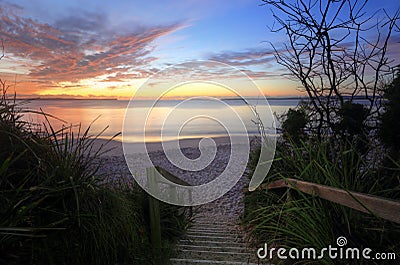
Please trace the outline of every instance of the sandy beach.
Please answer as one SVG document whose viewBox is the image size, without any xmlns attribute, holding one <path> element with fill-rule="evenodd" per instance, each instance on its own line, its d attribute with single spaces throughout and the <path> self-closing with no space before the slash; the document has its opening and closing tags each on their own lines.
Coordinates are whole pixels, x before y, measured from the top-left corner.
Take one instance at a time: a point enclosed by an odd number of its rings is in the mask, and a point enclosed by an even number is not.
<svg viewBox="0 0 400 265">
<path fill-rule="evenodd" d="M 105 149 L 108 149 L 107 153 L 104 154 L 104 156 L 116 156 L 123 155 L 122 143 L 121 141 L 113 140 L 109 141 L 105 139 L 96 139 L 94 142 L 94 149 L 96 150 L 103 145 Z M 183 139 L 179 140 L 179 144 L 181 149 L 190 148 L 197 148 L 201 139 L 202 138 L 189 138 L 187 139 Z M 149 142 L 145 144 L 149 153 L 153 152 L 162 151 L 163 147 L 162 142 Z M 229 137 L 212 137 L 217 146 L 224 145 L 229 145 L 230 141 Z M 131 147 L 132 153 L 137 153 L 140 151 L 135 151 L 135 147 L 140 145 L 137 143 L 128 143 L 130 142 L 124 144 Z M 173 141 L 169 141 L 169 143 L 175 142 L 174 143 L 178 142 L 178 140 Z"/>
<path fill-rule="evenodd" d="M 162 148 L 162 143 L 158 142 L 147 143 L 148 154 L 153 165 L 149 164 L 146 158 L 147 155 L 142 153 L 132 153 L 127 156 L 129 163 L 133 163 L 135 168 L 142 172 L 148 167 L 153 166 L 159 166 L 167 170 L 180 178 L 193 185 L 198 185 L 210 182 L 221 174 L 224 170 L 230 158 L 231 147 L 229 137 L 222 137 L 214 139 L 217 148 L 215 157 L 209 165 L 200 171 L 189 171 L 178 168 L 169 161 Z M 200 218 L 206 217 L 211 217 L 217 220 L 224 220 L 237 221 L 243 210 L 243 194 L 242 189 L 248 186 L 248 176 L 242 176 L 234 187 L 226 194 L 215 201 L 196 207 L 197 216 Z M 101 170 L 114 181 L 123 181 L 132 182 L 133 178 L 128 168 L 122 149 L 122 143 L 117 141 L 111 141 L 105 147 L 105 149 L 113 149 L 101 157 Z M 188 158 L 194 159 L 200 156 L 200 151 L 198 147 L 200 139 L 185 139 L 180 141 L 180 150 Z M 99 147 L 105 144 L 107 140 L 96 140 L 95 147 Z M 251 141 L 251 149 L 253 149 L 258 145 L 253 137 Z M 128 145 L 135 145 L 135 143 L 131 143 Z"/>
</svg>

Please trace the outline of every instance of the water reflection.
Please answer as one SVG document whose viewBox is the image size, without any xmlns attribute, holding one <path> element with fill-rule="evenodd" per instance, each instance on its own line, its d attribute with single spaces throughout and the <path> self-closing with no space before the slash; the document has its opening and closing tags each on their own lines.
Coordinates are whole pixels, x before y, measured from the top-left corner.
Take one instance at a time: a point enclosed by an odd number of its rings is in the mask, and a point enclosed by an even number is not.
<svg viewBox="0 0 400 265">
<path fill-rule="evenodd" d="M 65 122 L 55 119 L 50 119 L 52 126 L 57 129 L 67 125 L 77 125 L 81 124 L 84 130 L 91 124 L 91 134 L 94 135 L 100 132 L 107 127 L 109 128 L 102 134 L 101 138 L 109 138 L 122 130 L 124 116 L 128 101 L 120 100 L 33 100 L 24 106 L 28 108 L 37 111 L 41 109 L 46 112 L 65 121 Z M 190 104 L 186 104 L 174 112 L 174 117 L 170 123 L 164 128 L 165 140 L 174 140 L 178 137 L 172 132 L 183 125 L 177 122 L 189 114 L 199 113 L 212 116 L 216 113 L 224 120 L 230 120 L 232 114 L 228 107 L 202 100 L 198 100 Z M 213 120 L 204 118 L 199 118 L 191 121 L 184 125 L 179 136 L 180 139 L 222 136 L 226 136 L 226 130 Z M 146 142 L 154 142 L 162 140 L 159 133 L 164 121 L 168 114 L 175 106 L 181 102 L 177 100 L 165 100 L 157 103 L 147 120 L 146 137 Z M 249 129 L 249 133 L 257 133 L 257 127 L 253 124 L 254 116 L 249 107 L 239 100 L 229 100 L 225 102 L 235 111 L 239 114 L 245 124 Z M 273 112 L 279 115 L 287 111 L 288 107 L 297 106 L 298 100 L 270 100 L 269 102 Z M 125 140 L 132 142 L 136 142 L 135 133 L 139 129 L 134 126 L 130 126 L 130 131 L 125 132 Z M 42 124 L 46 121 L 42 115 L 28 114 L 23 119 Z M 142 106 L 141 101 L 137 101 L 134 105 L 139 115 L 147 112 Z M 256 102 L 251 102 L 251 104 L 257 105 L 256 110 L 261 114 L 266 111 L 267 106 Z M 75 126 L 74 131 L 78 130 Z M 117 140 L 121 140 L 120 136 Z"/>
</svg>

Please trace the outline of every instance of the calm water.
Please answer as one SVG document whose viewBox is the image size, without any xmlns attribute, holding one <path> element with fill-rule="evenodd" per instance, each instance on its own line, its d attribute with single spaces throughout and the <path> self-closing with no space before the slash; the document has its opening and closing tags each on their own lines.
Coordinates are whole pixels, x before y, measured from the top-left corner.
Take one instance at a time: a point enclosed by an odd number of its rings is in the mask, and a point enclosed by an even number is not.
<svg viewBox="0 0 400 265">
<path fill-rule="evenodd" d="M 179 138 L 195 138 L 219 136 L 227 136 L 227 130 L 224 126 L 230 126 L 230 133 L 239 134 L 243 133 L 235 123 L 231 124 L 235 116 L 240 117 L 250 134 L 256 134 L 258 131 L 252 120 L 256 119 L 250 107 L 240 100 L 227 100 L 222 103 L 210 100 L 193 100 L 184 103 L 178 100 L 165 100 L 157 103 L 152 109 L 148 117 L 146 125 L 146 142 L 161 141 L 161 129 L 165 140 L 173 140 Z M 59 128 L 63 125 L 76 125 L 81 124 L 85 130 L 92 122 L 91 131 L 93 135 L 108 127 L 102 135 L 104 139 L 122 131 L 125 114 L 129 101 L 119 100 L 58 100 L 34 100 L 25 105 L 28 109 L 41 110 L 62 119 L 65 123 L 55 119 L 50 119 L 53 127 Z M 279 115 L 298 104 L 298 100 L 273 100 L 269 100 L 271 111 Z M 256 107 L 256 111 L 263 117 L 265 127 L 272 126 L 273 119 L 269 112 L 269 108 L 265 103 L 254 101 L 249 102 Z M 126 140 L 132 142 L 139 141 L 137 135 L 140 131 L 140 126 L 135 123 L 135 117 L 129 117 L 129 127 L 124 131 Z M 136 117 L 146 116 L 146 101 L 137 101 L 131 106 Z M 40 123 L 44 122 L 43 116 L 30 114 L 25 116 L 26 120 Z"/>
</svg>

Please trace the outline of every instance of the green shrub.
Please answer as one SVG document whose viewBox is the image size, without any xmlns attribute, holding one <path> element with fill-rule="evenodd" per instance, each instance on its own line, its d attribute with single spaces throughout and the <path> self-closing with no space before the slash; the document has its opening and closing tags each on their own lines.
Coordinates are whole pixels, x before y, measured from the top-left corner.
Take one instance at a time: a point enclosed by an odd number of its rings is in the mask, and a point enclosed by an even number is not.
<svg viewBox="0 0 400 265">
<path fill-rule="evenodd" d="M 7 99 L 5 93 L 0 102 L 0 191 L 0 262 L 11 264 L 31 263 L 38 264 L 95 264 L 125 262 L 141 258 L 147 251 L 138 251 L 149 245 L 141 205 L 137 203 L 142 191 L 124 189 L 120 187 L 109 188 L 103 185 L 104 182 L 93 162 L 99 155 L 100 150 L 92 150 L 93 139 L 88 137 L 88 130 L 81 135 L 75 135 L 69 130 L 54 131 L 50 124 L 47 131 L 35 131 L 32 125 L 22 120 L 22 115 L 15 102 Z"/>
<path fill-rule="evenodd" d="M 96 137 L 89 137 L 89 129 L 76 135 L 69 128 L 55 131 L 48 122 L 46 129 L 41 131 L 31 123 L 23 121 L 22 116 L 23 112 L 15 101 L 10 101 L 4 92 L 0 102 L 0 264 L 153 264 L 155 259 L 149 236 L 147 196 L 137 185 L 131 186 L 120 184 L 107 185 L 105 181 L 106 177 L 99 172 L 99 163 L 95 163 L 103 151 L 92 148 Z M 168 205 L 163 208 L 161 215 L 164 241 L 166 246 L 182 233 L 187 225 L 186 215 L 177 207 Z"/>
<path fill-rule="evenodd" d="M 245 195 L 245 212 L 243 218 L 243 222 L 250 225 L 254 228 L 253 232 L 259 246 L 265 242 L 271 247 L 281 246 L 287 248 L 297 247 L 295 248 L 313 247 L 321 249 L 330 245 L 336 245 L 336 240 L 340 235 L 347 238 L 349 247 L 370 248 L 375 252 L 391 252 L 400 253 L 400 244 L 398 240 L 400 236 L 400 225 L 384 220 L 373 215 L 366 214 L 314 196 L 307 195 L 294 189 L 275 189 L 273 190 L 261 190 Z M 396 186 L 386 180 L 384 176 L 377 174 L 376 169 L 379 165 L 373 165 L 358 153 L 355 146 L 349 143 L 342 146 L 332 142 L 322 142 L 312 139 L 297 145 L 280 142 L 277 147 L 276 157 L 266 182 L 280 179 L 293 178 L 347 190 L 382 196 L 398 200 L 400 197 L 393 197 L 395 191 L 399 191 L 399 180 Z M 327 257 L 317 262 L 319 264 L 336 264 L 363 263 L 359 260 L 331 260 Z M 309 263 L 309 260 L 301 260 L 300 263 Z"/>
<path fill-rule="evenodd" d="M 384 95 L 386 100 L 385 107 L 385 112 L 381 115 L 380 120 L 379 134 L 381 140 L 386 146 L 389 150 L 392 157 L 400 158 L 400 118 L 399 120 L 400 114 L 400 68 L 397 72 L 397 76 L 385 89 L 385 93 Z"/>
<path fill-rule="evenodd" d="M 282 124 L 283 137 L 286 139 L 291 139 L 294 143 L 298 143 L 301 141 L 299 140 L 304 140 L 306 135 L 304 131 L 308 121 L 307 116 L 305 110 L 301 108 L 295 109 L 290 108 L 284 118 L 285 118 Z"/>
<path fill-rule="evenodd" d="M 364 105 L 358 103 L 354 103 L 349 101 L 345 101 L 339 110 L 340 121 L 338 125 L 338 129 L 341 133 L 352 137 L 355 136 L 359 136 L 363 137 L 366 133 L 364 127 L 365 129 L 364 123 L 368 113 Z"/>
</svg>

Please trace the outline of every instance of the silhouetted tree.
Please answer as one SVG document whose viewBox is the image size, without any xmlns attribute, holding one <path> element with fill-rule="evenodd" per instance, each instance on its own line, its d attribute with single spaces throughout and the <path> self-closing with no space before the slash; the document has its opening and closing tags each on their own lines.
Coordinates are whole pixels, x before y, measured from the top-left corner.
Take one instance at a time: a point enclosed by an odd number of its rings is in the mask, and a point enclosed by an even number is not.
<svg viewBox="0 0 400 265">
<path fill-rule="evenodd" d="M 283 136 L 286 139 L 291 139 L 294 143 L 298 143 L 306 137 L 305 131 L 304 131 L 308 121 L 307 116 L 305 110 L 301 108 L 297 109 L 294 109 L 290 108 L 285 116 L 285 119 L 282 124 Z"/>
<path fill-rule="evenodd" d="M 367 146 L 368 140 L 368 132 L 365 127 L 366 118 L 368 113 L 367 112 L 367 108 L 362 104 L 345 101 L 339 110 L 339 121 L 337 127 L 337 131 L 342 132 L 338 136 L 344 142 L 353 144 L 362 155 L 368 150 Z"/>
<path fill-rule="evenodd" d="M 275 32 L 285 32 L 288 38 L 288 42 L 279 47 L 271 43 L 277 62 L 286 68 L 296 80 L 301 82 L 302 87 L 308 95 L 312 110 L 309 114 L 313 131 L 319 137 L 329 134 L 339 135 L 343 133 L 340 129 L 350 130 L 349 120 L 345 119 L 342 127 L 337 124 L 341 118 L 340 114 L 352 105 L 343 106 L 347 100 L 351 103 L 356 99 L 363 99 L 367 101 L 365 117 L 372 120 L 380 110 L 381 88 L 386 76 L 394 73 L 392 64 L 393 60 L 386 55 L 393 30 L 398 30 L 399 9 L 391 16 L 384 10 L 380 10 L 369 16 L 365 9 L 368 0 L 361 1 L 353 0 L 308 0 L 280 1 L 262 0 L 267 5 L 272 7 L 273 16 L 277 22 L 271 30 Z"/>
<path fill-rule="evenodd" d="M 390 150 L 390 155 L 396 158 L 400 158 L 400 68 L 398 68 L 396 78 L 386 87 L 384 95 L 387 101 L 384 105 L 385 111 L 381 116 L 381 121 L 379 129 L 379 134 L 382 141 Z"/>
<path fill-rule="evenodd" d="M 340 121 L 338 125 L 338 130 L 342 132 L 346 135 L 352 137 L 354 136 L 365 135 L 366 133 L 363 126 L 367 112 L 366 108 L 361 104 L 357 103 L 353 103 L 349 101 L 345 101 L 339 110 Z"/>
</svg>

